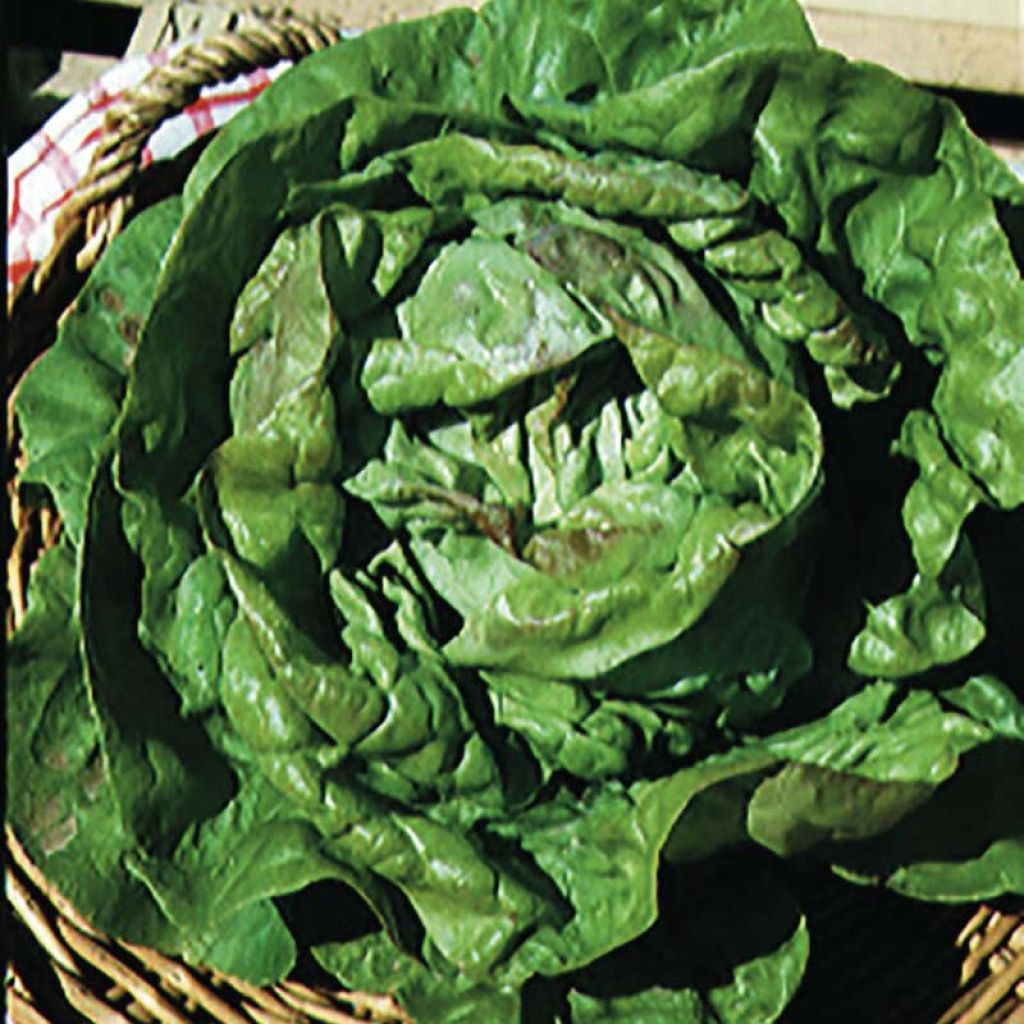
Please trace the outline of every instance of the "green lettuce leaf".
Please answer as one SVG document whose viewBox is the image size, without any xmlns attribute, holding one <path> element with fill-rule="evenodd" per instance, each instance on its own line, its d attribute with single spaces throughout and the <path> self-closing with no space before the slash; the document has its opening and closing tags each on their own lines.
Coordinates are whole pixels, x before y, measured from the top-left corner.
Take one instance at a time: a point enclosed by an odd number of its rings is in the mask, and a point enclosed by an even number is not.
<svg viewBox="0 0 1024 1024">
<path fill-rule="evenodd" d="M 17 389 L 15 403 L 27 465 L 19 476 L 20 485 L 43 485 L 49 490 L 66 529 L 77 545 L 82 539 L 89 484 L 105 440 L 117 418 L 139 335 L 152 306 L 153 292 L 161 261 L 181 218 L 181 198 L 172 197 L 143 212 L 118 235 L 106 250 L 59 328 L 58 337 Z"/>
</svg>

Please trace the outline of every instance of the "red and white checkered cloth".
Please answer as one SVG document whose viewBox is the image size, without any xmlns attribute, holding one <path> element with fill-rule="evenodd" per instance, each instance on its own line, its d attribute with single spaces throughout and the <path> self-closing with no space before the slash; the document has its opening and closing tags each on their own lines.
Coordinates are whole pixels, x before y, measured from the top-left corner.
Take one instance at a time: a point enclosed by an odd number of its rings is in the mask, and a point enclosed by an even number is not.
<svg viewBox="0 0 1024 1024">
<path fill-rule="evenodd" d="M 67 200 L 87 168 L 100 139 L 105 112 L 125 90 L 139 83 L 153 67 L 166 63 L 183 43 L 169 49 L 128 59 L 107 71 L 87 90 L 64 104 L 31 139 L 22 145 L 8 160 L 8 206 L 7 210 L 8 250 L 7 279 L 9 291 L 48 254 L 54 239 L 54 225 L 61 205 Z M 197 102 L 159 127 L 142 153 L 142 165 L 176 155 L 202 135 L 225 123 L 292 64 L 283 60 L 270 69 L 258 69 L 228 82 L 204 88 Z"/>
</svg>

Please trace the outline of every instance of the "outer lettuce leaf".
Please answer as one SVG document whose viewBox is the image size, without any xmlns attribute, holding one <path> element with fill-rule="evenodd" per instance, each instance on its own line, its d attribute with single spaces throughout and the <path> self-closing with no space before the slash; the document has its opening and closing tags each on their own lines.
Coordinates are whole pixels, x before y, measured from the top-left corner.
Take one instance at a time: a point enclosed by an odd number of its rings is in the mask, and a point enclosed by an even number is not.
<svg viewBox="0 0 1024 1024">
<path fill-rule="evenodd" d="M 184 834 L 172 857 L 162 858 L 135 852 L 128 861 L 129 870 L 144 883 L 165 914 L 183 931 L 183 954 L 191 960 L 263 985 L 288 973 L 295 964 L 296 944 L 271 899 L 328 878 L 350 881 L 354 875 L 324 855 L 320 838 L 308 824 L 293 816 L 291 808 L 260 776 L 245 779 L 240 791 L 222 813 Z"/>
<path fill-rule="evenodd" d="M 877 682 L 845 701 L 823 719 L 770 736 L 763 742 L 774 752 L 796 762 L 816 765 L 882 782 L 926 782 L 935 786 L 955 773 L 958 756 L 993 738 L 991 730 L 976 719 L 944 710 L 937 699 L 925 691 L 917 690 L 904 694 L 894 684 Z"/>
<path fill-rule="evenodd" d="M 939 426 L 934 416 L 916 409 L 909 414 L 903 425 L 896 451 L 918 463 L 920 475 L 908 491 L 903 508 L 903 521 L 912 545 L 915 563 L 925 576 L 937 578 L 953 555 L 961 528 L 973 509 L 983 500 L 983 493 L 975 481 L 955 462 L 941 438 Z"/>
<path fill-rule="evenodd" d="M 946 701 L 994 731 L 998 736 L 1012 740 L 1024 739 L 1024 703 L 1007 684 L 992 676 L 973 676 L 960 686 L 943 691 L 942 698 Z"/>
<path fill-rule="evenodd" d="M 583 7 L 568 0 L 552 3 L 503 1 L 489 4 L 478 17 L 465 10 L 449 11 L 434 17 L 381 27 L 307 58 L 289 72 L 277 89 L 262 96 L 218 133 L 185 186 L 185 202 L 187 210 L 237 151 L 250 142 L 348 97 L 367 93 L 501 115 L 506 95 L 522 100 L 589 100 L 613 91 L 624 92 L 689 66 L 699 66 L 737 48 L 782 44 L 807 50 L 813 42 L 801 9 L 787 0 L 754 3 L 749 0 L 715 0 L 699 3 L 643 4 L 646 9 L 638 18 L 636 7 L 606 1 Z M 522 41 L 515 49 L 522 59 L 510 63 L 506 57 L 513 39 Z M 664 44 L 674 35 L 679 44 Z"/>
<path fill-rule="evenodd" d="M 428 101 L 431 97 L 454 106 L 471 75 L 472 65 L 465 54 L 465 44 L 476 19 L 468 10 L 453 10 L 431 18 L 384 26 L 309 56 L 282 77 L 282 88 L 264 92 L 218 133 L 190 175 L 184 190 L 185 210 L 191 213 L 210 184 L 218 178 L 238 153 L 256 139 L 295 131 L 300 122 L 333 109 L 341 102 L 361 94 L 380 94 L 393 99 Z"/>
<path fill-rule="evenodd" d="M 701 1022 L 716 1020 L 776 1020 L 795 990 L 806 965 L 808 950 L 807 928 L 785 889 L 760 866 L 754 872 L 742 862 L 721 874 L 695 901 L 693 891 L 676 879 L 671 883 L 680 889 L 679 918 L 667 926 L 657 926 L 632 944 L 586 970 L 555 979 L 525 991 L 522 998 L 503 987 L 470 986 L 432 974 L 422 964 L 396 950 L 380 931 L 350 941 L 315 948 L 317 961 L 347 985 L 363 990 L 392 991 L 416 1018 L 439 1022 L 476 1020 L 475 1013 L 500 1013 L 500 1019 L 535 1023 L 559 1020 L 612 1022 L 629 1020 Z M 701 951 L 695 958 L 718 974 L 720 961 L 732 963 L 730 982 L 723 984 L 697 982 L 692 966 L 697 946 Z M 722 929 L 720 912 L 723 899 L 730 905 L 732 928 Z M 746 928 L 736 929 L 736 919 L 751 916 Z"/>
<path fill-rule="evenodd" d="M 154 945 L 175 952 L 180 949 L 180 935 L 127 870 L 122 859 L 134 841 L 123 820 L 100 745 L 100 730 L 90 705 L 79 647 L 77 615 L 69 600 L 75 593 L 75 555 L 65 542 L 44 556 L 33 572 L 27 616 L 8 646 L 6 698 L 8 803 L 6 818 L 36 864 L 65 897 L 97 927 L 115 931 L 129 941 Z"/>
<path fill-rule="evenodd" d="M 637 3 L 627 6 L 612 2 L 585 4 L 573 2 L 551 3 L 532 0 L 526 3 L 497 2 L 485 6 L 472 42 L 481 56 L 480 93 L 494 103 L 507 95 L 517 101 L 577 102 L 630 91 L 688 67 L 698 67 L 727 52 L 749 47 L 782 44 L 807 49 L 813 41 L 801 11 L 793 4 L 782 2 L 753 3 L 748 0 L 713 0 L 706 2 Z M 518 55 L 515 63 L 495 58 L 511 49 Z"/>
<path fill-rule="evenodd" d="M 1024 851 L 1024 825 L 1019 808 L 1021 800 L 1021 744 L 1001 741 L 966 756 L 959 772 L 935 793 L 934 797 L 885 835 L 873 841 L 835 853 L 836 870 L 852 880 L 884 885 L 914 898 L 951 902 L 966 902 L 1024 893 L 1022 858 Z M 950 829 L 950 821 L 956 822 L 956 830 Z"/>
<path fill-rule="evenodd" d="M 18 388 L 15 403 L 27 465 L 20 475 L 20 485 L 43 484 L 49 489 L 67 531 L 76 544 L 81 541 L 89 484 L 102 447 L 117 417 L 138 336 L 152 306 L 154 284 L 164 254 L 181 218 L 181 200 L 174 196 L 139 215 L 107 248 L 59 329 L 57 339 Z"/>
<path fill-rule="evenodd" d="M 699 897 L 691 886 L 682 886 L 685 902 L 676 910 L 683 919 L 659 928 L 609 960 L 607 973 L 595 966 L 577 976 L 568 997 L 574 1024 L 624 1024 L 628 1022 L 698 1024 L 716 1021 L 773 1021 L 779 1018 L 800 983 L 808 959 L 809 937 L 805 920 L 797 914 L 792 898 L 776 876 L 742 861 L 705 881 L 712 896 Z M 729 906 L 731 929 L 723 929 L 719 913 L 723 904 Z M 694 961 L 710 969 L 707 975 L 720 977 L 715 982 L 702 977 Z"/>
<path fill-rule="evenodd" d="M 118 513 L 119 499 L 113 486 L 110 461 L 100 462 L 93 479 L 88 508 L 89 528 L 80 554 L 79 585 L 83 660 L 89 700 L 98 725 L 101 748 L 121 816 L 132 841 L 166 853 L 184 828 L 218 811 L 231 796 L 233 785 L 232 770 L 215 749 L 199 722 L 180 717 L 174 689 L 137 638 L 138 592 L 125 583 L 139 583 L 140 568 L 124 537 Z"/>
<path fill-rule="evenodd" d="M 966 757 L 962 770 L 943 785 L 934 798 L 891 833 L 872 844 L 840 856 L 836 870 L 858 881 L 884 882 L 893 889 L 919 899 L 957 901 L 988 899 L 1004 893 L 1024 893 L 1024 819 L 1021 814 L 1021 739 L 1024 735 L 1024 704 L 1009 686 L 990 676 L 978 676 L 943 692 L 942 698 L 992 731 L 998 739 Z M 958 822 L 955 832 L 949 828 L 950 820 Z"/>
<path fill-rule="evenodd" d="M 399 995 L 403 1006 L 415 1019 L 435 1021 L 439 1024 L 466 1024 L 480 1020 L 516 1021 L 523 1019 L 520 995 L 515 986 L 503 987 L 460 982 L 431 971 L 420 962 L 396 949 L 383 932 L 373 932 L 366 936 L 343 943 L 328 944 L 314 948 L 313 952 L 319 964 L 344 984 L 361 991 L 388 992 Z"/>
<path fill-rule="evenodd" d="M 744 756 L 761 758 L 702 795 L 676 822 L 665 853 L 672 862 L 688 863 L 751 838 L 784 857 L 817 847 L 851 876 L 868 874 L 898 890 L 931 898 L 966 899 L 1018 890 L 1016 822 L 1016 786 L 1002 784 L 994 797 L 992 777 L 1015 763 L 1021 751 L 1003 738 L 1019 709 L 1019 701 L 996 680 L 977 679 L 950 693 L 953 701 L 979 713 L 975 717 L 945 710 L 937 698 L 920 690 L 901 697 L 894 684 L 876 683 L 850 698 L 823 719 L 751 742 Z M 929 865 L 923 851 L 942 849 L 951 818 L 964 826 L 963 832 L 948 834 L 949 863 Z"/>
<path fill-rule="evenodd" d="M 182 221 L 158 282 L 153 311 L 139 338 L 133 374 L 118 426 L 119 446 L 123 454 L 118 476 L 128 490 L 152 486 L 163 499 L 180 496 L 212 446 L 228 435 L 228 410 L 225 398 L 230 371 L 229 350 L 221 343 L 227 335 L 236 297 L 247 279 L 255 272 L 271 240 L 289 185 L 330 174 L 335 167 L 338 120 L 351 105 L 340 103 L 292 128 L 264 135 L 236 155 Z M 173 343 L 184 327 L 193 335 L 194 343 L 187 347 Z M 215 266 L 193 259 L 197 251 L 216 259 Z"/>
<path fill-rule="evenodd" d="M 1024 316 L 1024 283 L 997 215 L 993 200 L 978 188 L 978 170 L 966 176 L 961 167 L 950 168 L 948 150 L 956 144 L 955 133 L 947 126 L 938 146 L 939 169 L 926 180 L 886 182 L 849 215 L 849 238 L 853 257 L 865 272 L 867 292 L 901 317 L 912 342 L 933 349 L 944 366 L 932 402 L 946 439 L 962 464 L 1004 508 L 1012 508 L 1024 501 L 1024 417 L 1018 400 L 1022 364 L 1014 328 Z"/>
<path fill-rule="evenodd" d="M 957 550 L 938 577 L 916 575 L 908 590 L 869 609 L 866 626 L 853 640 L 848 659 L 849 666 L 863 675 L 896 678 L 919 675 L 936 666 L 955 662 L 969 655 L 985 638 L 983 589 L 977 564 L 966 540 L 961 540 Z"/>
</svg>

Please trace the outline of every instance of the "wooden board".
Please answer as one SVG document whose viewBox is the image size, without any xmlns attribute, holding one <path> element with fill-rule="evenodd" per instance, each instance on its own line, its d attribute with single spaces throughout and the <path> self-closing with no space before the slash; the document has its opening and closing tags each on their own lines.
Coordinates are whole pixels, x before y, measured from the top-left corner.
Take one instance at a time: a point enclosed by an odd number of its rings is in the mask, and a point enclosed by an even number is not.
<svg viewBox="0 0 1024 1024">
<path fill-rule="evenodd" d="M 881 64 L 916 82 L 952 88 L 961 88 L 1014 95 L 1024 95 L 1024 25 L 1018 16 L 1010 24 L 990 24 L 836 9 L 823 6 L 817 0 L 807 6 L 808 17 L 819 43 L 853 58 Z M 994 18 L 1000 11 L 991 7 L 987 16 Z M 1024 125 L 1017 125 L 1016 132 L 1024 131 Z"/>
<path fill-rule="evenodd" d="M 968 25 L 1011 28 L 1019 28 L 1024 21 L 1024 0 L 808 0 L 808 6 L 826 11 L 840 11 L 844 13 L 905 18 L 923 22 L 949 21 Z"/>
</svg>

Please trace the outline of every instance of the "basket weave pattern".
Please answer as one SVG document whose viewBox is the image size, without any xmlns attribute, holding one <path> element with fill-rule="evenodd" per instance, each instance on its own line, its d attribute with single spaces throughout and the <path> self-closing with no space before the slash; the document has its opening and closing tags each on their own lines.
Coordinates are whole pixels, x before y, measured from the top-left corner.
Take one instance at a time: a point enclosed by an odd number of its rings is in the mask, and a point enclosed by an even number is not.
<svg viewBox="0 0 1024 1024">
<path fill-rule="evenodd" d="M 7 365 L 8 489 L 11 529 L 8 551 L 8 632 L 17 627 L 25 613 L 28 575 L 38 555 L 58 541 L 62 526 L 52 510 L 26 507 L 19 497 L 17 478 L 21 465 L 12 397 L 18 381 L 53 339 L 55 324 L 98 258 L 136 210 L 158 196 L 139 187 L 141 153 L 147 141 L 163 121 L 191 103 L 203 87 L 285 58 L 295 60 L 338 40 L 338 30 L 327 22 L 280 12 L 265 14 L 255 11 L 236 15 L 228 30 L 182 49 L 168 65 L 158 68 L 108 112 L 101 141 L 89 169 L 62 210 L 51 254 L 8 296 L 9 344 Z M 222 1024 L 410 1024 L 391 996 L 331 991 L 288 980 L 264 989 L 209 971 L 188 967 L 155 951 L 121 942 L 97 931 L 52 887 L 8 828 L 5 882 L 8 901 L 21 926 L 6 970 L 7 1018 L 13 1024 L 52 1024 L 83 1019 L 98 1024 L 185 1024 L 207 1022 Z M 1024 915 L 983 906 L 974 913 L 956 942 L 964 951 L 960 996 L 936 1024 L 1024 1024 Z M 52 994 L 45 998 L 36 981 L 36 993 L 20 963 L 30 941 L 52 969 Z M 199 151 L 195 146 L 178 169 L 178 182 Z"/>
<path fill-rule="evenodd" d="M 214 972 L 190 968 L 153 950 L 114 940 L 93 928 L 45 879 L 8 829 L 7 842 L 11 862 L 5 874 L 6 894 L 15 914 L 47 956 L 64 998 L 78 1013 L 97 1024 L 216 1022 L 220 1024 L 319 1024 L 401 1024 L 405 1019 L 391 997 L 352 992 L 334 993 L 289 980 L 262 989 Z M 49 1024 L 14 962 L 9 965 L 7 983 L 8 1014 L 13 1024 Z"/>
<path fill-rule="evenodd" d="M 963 994 L 940 1019 L 939 1024 L 1024 1024 L 1024 913 L 1005 913 L 987 906 L 981 906 L 967 923 L 957 940 L 957 945 L 966 951 L 960 979 Z"/>
</svg>

